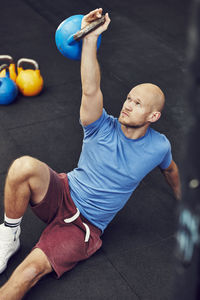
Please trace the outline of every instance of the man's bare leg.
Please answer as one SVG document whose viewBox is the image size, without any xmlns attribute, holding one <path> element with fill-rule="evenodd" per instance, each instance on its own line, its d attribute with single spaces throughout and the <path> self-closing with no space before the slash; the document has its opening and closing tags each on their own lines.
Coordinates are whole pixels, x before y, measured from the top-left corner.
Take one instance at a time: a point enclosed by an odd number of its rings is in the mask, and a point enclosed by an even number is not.
<svg viewBox="0 0 200 300">
<path fill-rule="evenodd" d="M 46 256 L 43 251 L 36 247 L 16 269 L 13 273 L 10 278 L 4 286 L 0 288 L 0 300 L 18 300 L 22 299 L 24 295 L 28 292 L 28 290 L 32 287 L 45 275 L 52 272 L 52 268 Z"/>
<path fill-rule="evenodd" d="M 23 156 L 13 162 L 8 172 L 5 186 L 4 199 L 5 213 L 8 218 L 13 219 L 21 218 L 24 214 L 30 200 L 34 204 L 40 203 L 47 192 L 50 180 L 50 176 L 49 167 L 44 163 L 38 160 L 28 156 Z M 26 292 L 44 275 L 52 271 L 52 268 L 45 254 L 40 249 L 36 249 L 30 253 L 30 254 L 14 272 L 9 280 L 0 290 L 0 299 L 12 300 L 17 299 L 21 299 Z M 12 246 L 20 238 L 15 239 L 12 228 L 5 227 L 2 223 L 1 227 L 0 244 L 0 256 L 1 260 L 5 258 Z M 0 263 L 2 271 L 5 269 L 8 257 L 5 263 L 5 260 Z M 11 249 L 11 255 L 14 253 Z"/>
<path fill-rule="evenodd" d="M 46 193 L 49 185 L 50 177 L 49 170 L 48 166 L 44 163 L 34 158 L 28 156 L 24 156 L 20 158 L 15 160 L 11 166 L 8 172 L 5 185 L 4 198 L 4 204 L 6 216 L 10 218 L 15 219 L 19 218 L 23 216 L 27 208 L 30 198 L 33 204 L 37 204 L 42 200 Z"/>
</svg>

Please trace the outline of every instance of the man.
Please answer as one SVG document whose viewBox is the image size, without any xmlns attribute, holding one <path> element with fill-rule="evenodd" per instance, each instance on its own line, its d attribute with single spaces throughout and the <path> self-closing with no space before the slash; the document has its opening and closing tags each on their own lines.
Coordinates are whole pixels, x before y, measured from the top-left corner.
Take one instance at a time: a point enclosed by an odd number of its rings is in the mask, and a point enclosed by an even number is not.
<svg viewBox="0 0 200 300">
<path fill-rule="evenodd" d="M 20 223 L 29 203 L 36 214 L 48 225 L 42 234 L 38 243 L 27 257 L 13 273 L 8 281 L 0 290 L 1 300 L 20 300 L 30 288 L 45 274 L 55 271 L 58 278 L 65 272 L 75 266 L 78 261 L 88 258 L 101 247 L 102 242 L 100 236 L 118 211 L 123 207 L 144 176 L 157 166 L 160 167 L 167 181 L 172 188 L 177 199 L 181 199 L 180 185 L 178 169 L 172 158 L 170 144 L 166 137 L 148 126 L 159 119 L 164 105 L 164 95 L 158 86 L 149 83 L 136 86 L 129 93 L 120 113 L 119 119 L 109 116 L 103 108 L 103 98 L 100 86 L 100 72 L 96 54 L 97 37 L 108 28 L 110 21 L 108 14 L 106 14 L 106 20 L 104 24 L 84 38 L 83 43 L 81 63 L 82 97 L 80 112 L 80 118 L 84 131 L 84 137 L 82 151 L 77 168 L 67 174 L 57 174 L 44 163 L 27 156 L 21 157 L 13 162 L 6 177 L 4 202 L 5 208 L 5 217 L 4 224 L 0 225 L 0 273 L 6 269 L 8 259 L 19 249 Z M 102 16 L 102 8 L 91 12 L 83 18 L 82 27 Z"/>
</svg>

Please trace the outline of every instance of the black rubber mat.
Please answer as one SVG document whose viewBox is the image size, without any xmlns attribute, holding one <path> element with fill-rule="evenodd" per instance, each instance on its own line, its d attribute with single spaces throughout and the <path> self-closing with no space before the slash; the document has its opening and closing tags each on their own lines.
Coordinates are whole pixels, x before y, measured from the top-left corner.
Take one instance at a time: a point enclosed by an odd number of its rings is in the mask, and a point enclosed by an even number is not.
<svg viewBox="0 0 200 300">
<path fill-rule="evenodd" d="M 79 123 L 79 111 L 81 95 L 80 70 L 80 62 L 70 61 L 59 53 L 53 40 L 57 26 L 66 18 L 75 14 L 84 14 L 98 6 L 109 12 L 112 20 L 109 30 L 104 34 L 98 55 L 101 67 L 104 105 L 109 113 L 117 117 L 128 92 L 135 85 L 142 82 L 153 82 L 161 86 L 165 92 L 167 101 L 163 117 L 154 127 L 165 134 L 171 141 L 174 160 L 181 165 L 184 137 L 187 127 L 185 120 L 187 112 L 184 96 L 186 33 L 189 3 L 185 0 L 149 1 L 145 0 L 121 1 L 117 0 L 109 2 L 104 0 L 97 1 L 31 0 L 7 0 L 1 4 L 0 32 L 1 54 L 11 54 L 16 61 L 22 57 L 32 58 L 38 61 L 45 84 L 43 92 L 38 97 L 28 98 L 20 95 L 12 105 L 0 107 L 0 135 L 1 139 L 0 156 L 0 191 L 2 200 L 0 204 L 1 222 L 3 218 L 3 189 L 6 172 L 12 160 L 23 155 L 30 155 L 43 161 L 58 172 L 67 172 L 76 166 L 81 149 L 83 133 Z M 170 300 L 173 294 L 174 282 L 174 237 L 176 229 L 176 203 L 170 190 L 159 170 L 153 170 L 142 182 L 123 210 L 114 219 L 103 235 L 103 247 L 89 260 L 81 263 L 73 270 L 63 275 L 61 279 L 56 280 L 53 275 L 46 276 L 25 296 L 26 300 L 63 299 L 100 300 L 104 299 L 149 300 Z M 7 270 L 0 277 L 1 286 L 35 244 L 44 228 L 44 224 L 40 221 L 28 210 L 23 219 L 21 249 L 9 262 Z"/>
</svg>

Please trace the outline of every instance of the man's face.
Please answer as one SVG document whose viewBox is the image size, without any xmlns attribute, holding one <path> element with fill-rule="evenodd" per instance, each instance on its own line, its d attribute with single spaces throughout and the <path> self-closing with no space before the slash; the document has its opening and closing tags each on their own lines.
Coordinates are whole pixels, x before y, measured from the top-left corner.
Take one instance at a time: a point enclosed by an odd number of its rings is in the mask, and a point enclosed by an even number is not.
<svg viewBox="0 0 200 300">
<path fill-rule="evenodd" d="M 151 96 L 152 96 L 144 87 L 140 86 L 137 86 L 131 90 L 127 96 L 127 98 L 124 103 L 124 104 L 120 113 L 119 119 L 118 119 L 121 124 L 126 126 L 129 127 L 138 128 L 143 126 L 149 122 L 149 117 L 152 111 L 152 105 Z"/>
</svg>

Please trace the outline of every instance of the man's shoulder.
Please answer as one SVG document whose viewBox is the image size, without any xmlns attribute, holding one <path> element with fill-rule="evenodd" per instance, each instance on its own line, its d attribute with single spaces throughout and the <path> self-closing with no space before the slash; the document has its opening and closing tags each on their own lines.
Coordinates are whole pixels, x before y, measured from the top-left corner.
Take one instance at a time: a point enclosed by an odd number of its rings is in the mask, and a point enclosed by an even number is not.
<svg viewBox="0 0 200 300">
<path fill-rule="evenodd" d="M 152 141 L 152 142 L 157 144 L 162 145 L 162 147 L 166 148 L 170 147 L 170 142 L 168 138 L 167 138 L 165 134 L 161 133 L 158 131 L 152 128 L 150 128 L 150 133 Z"/>
<path fill-rule="evenodd" d="M 103 135 L 113 130 L 116 126 L 117 118 L 113 117 L 112 115 L 108 114 L 106 110 L 103 108 L 102 114 L 99 119 L 98 119 L 92 123 L 86 126 L 84 126 L 82 125 L 84 132 L 84 137 L 85 139 L 91 137 L 95 135 L 96 136 Z"/>
<path fill-rule="evenodd" d="M 118 119 L 111 114 L 104 108 L 103 107 L 103 111 L 106 117 L 112 121 L 117 121 Z"/>
<path fill-rule="evenodd" d="M 154 161 L 156 161 L 157 167 L 158 165 L 163 169 L 165 169 L 167 165 L 168 166 L 171 161 L 172 157 L 171 152 L 171 146 L 170 142 L 166 136 L 165 134 L 158 132 L 158 131 L 151 128 L 150 131 L 151 142 L 149 143 L 151 144 L 150 148 L 152 152 Z"/>
<path fill-rule="evenodd" d="M 103 108 L 103 112 L 102 115 L 104 122 L 105 127 L 112 127 L 117 123 L 118 119 L 112 115 L 107 112 L 105 108 Z"/>
</svg>

